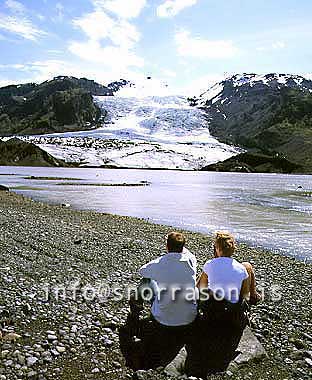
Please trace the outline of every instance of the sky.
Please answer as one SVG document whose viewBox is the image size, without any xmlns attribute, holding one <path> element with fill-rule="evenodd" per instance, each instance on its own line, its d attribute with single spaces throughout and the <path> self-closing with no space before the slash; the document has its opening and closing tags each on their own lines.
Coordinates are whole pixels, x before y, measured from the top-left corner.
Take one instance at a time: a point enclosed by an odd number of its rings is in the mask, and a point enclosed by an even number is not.
<svg viewBox="0 0 312 380">
<path fill-rule="evenodd" d="M 269 73 L 276 72 L 302 75 L 312 78 L 312 21 L 312 0 L 58 0 L 0 0 L 0 86 L 16 83 L 41 82 L 59 75 L 69 75 L 93 79 L 104 84 L 122 78 L 138 82 L 150 76 L 161 84 L 165 84 L 174 92 L 192 96 L 207 89 L 216 82 L 236 73 Z"/>
</svg>

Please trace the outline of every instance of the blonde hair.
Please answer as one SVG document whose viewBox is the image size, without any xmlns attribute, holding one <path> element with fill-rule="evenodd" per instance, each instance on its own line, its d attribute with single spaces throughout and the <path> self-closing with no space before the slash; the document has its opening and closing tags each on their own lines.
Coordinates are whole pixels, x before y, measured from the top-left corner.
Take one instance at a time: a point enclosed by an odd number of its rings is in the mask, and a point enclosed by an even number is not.
<svg viewBox="0 0 312 380">
<path fill-rule="evenodd" d="M 217 247 L 221 250 L 224 256 L 232 256 L 236 248 L 236 245 L 234 236 L 228 232 L 218 231 L 215 236 L 215 243 Z"/>
</svg>

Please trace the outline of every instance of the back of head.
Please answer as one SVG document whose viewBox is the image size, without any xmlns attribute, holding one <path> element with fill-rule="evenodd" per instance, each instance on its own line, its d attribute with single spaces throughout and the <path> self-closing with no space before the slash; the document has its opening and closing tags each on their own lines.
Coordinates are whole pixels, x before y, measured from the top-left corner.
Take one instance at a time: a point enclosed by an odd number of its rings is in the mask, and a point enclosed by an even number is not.
<svg viewBox="0 0 312 380">
<path fill-rule="evenodd" d="M 186 241 L 185 237 L 182 233 L 176 232 L 172 232 L 168 234 L 167 239 L 167 246 L 168 252 L 173 252 L 180 253 L 182 252 Z"/>
<path fill-rule="evenodd" d="M 235 239 L 233 235 L 227 232 L 223 232 L 221 231 L 216 233 L 215 242 L 216 248 L 221 252 L 221 256 L 226 257 L 231 257 L 234 253 L 236 248 Z"/>
</svg>

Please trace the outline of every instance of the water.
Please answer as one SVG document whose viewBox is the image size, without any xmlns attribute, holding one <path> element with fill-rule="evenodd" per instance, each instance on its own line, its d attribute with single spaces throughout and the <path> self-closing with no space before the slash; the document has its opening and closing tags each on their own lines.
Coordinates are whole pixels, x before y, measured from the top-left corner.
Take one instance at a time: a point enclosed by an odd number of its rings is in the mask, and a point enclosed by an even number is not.
<svg viewBox="0 0 312 380">
<path fill-rule="evenodd" d="M 17 192 L 41 201 L 52 203 L 69 203 L 76 209 L 90 209 L 102 212 L 146 218 L 153 222 L 166 224 L 206 233 L 224 229 L 233 232 L 238 239 L 249 243 L 254 246 L 267 248 L 281 253 L 312 261 L 312 226 L 311 222 L 312 210 L 312 176 L 268 174 L 256 174 L 170 171 L 90 169 L 0 167 L 0 174 L 16 173 L 14 176 L 0 175 L 0 183 L 11 187 Z M 90 186 L 86 184 L 117 183 L 138 183 L 142 181 L 149 181 L 152 185 L 144 187 L 113 187 Z M 56 177 L 68 177 L 80 179 L 82 181 L 64 180 L 44 180 L 24 179 L 26 175 Z"/>
</svg>

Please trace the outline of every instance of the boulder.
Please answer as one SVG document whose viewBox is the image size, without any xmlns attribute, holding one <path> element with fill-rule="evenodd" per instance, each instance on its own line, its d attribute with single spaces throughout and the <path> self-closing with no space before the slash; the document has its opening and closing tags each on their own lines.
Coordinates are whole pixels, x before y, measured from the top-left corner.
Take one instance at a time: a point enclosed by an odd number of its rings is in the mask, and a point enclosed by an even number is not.
<svg viewBox="0 0 312 380">
<path fill-rule="evenodd" d="M 237 349 L 237 355 L 234 360 L 230 363 L 228 367 L 228 371 L 233 372 L 239 370 L 240 367 L 253 361 L 260 361 L 266 357 L 267 355 L 262 345 L 248 326 L 244 331 L 242 338 Z M 183 347 L 172 362 L 165 367 L 164 371 L 168 376 L 175 377 L 180 377 L 184 375 L 184 369 L 187 352 Z"/>
</svg>

